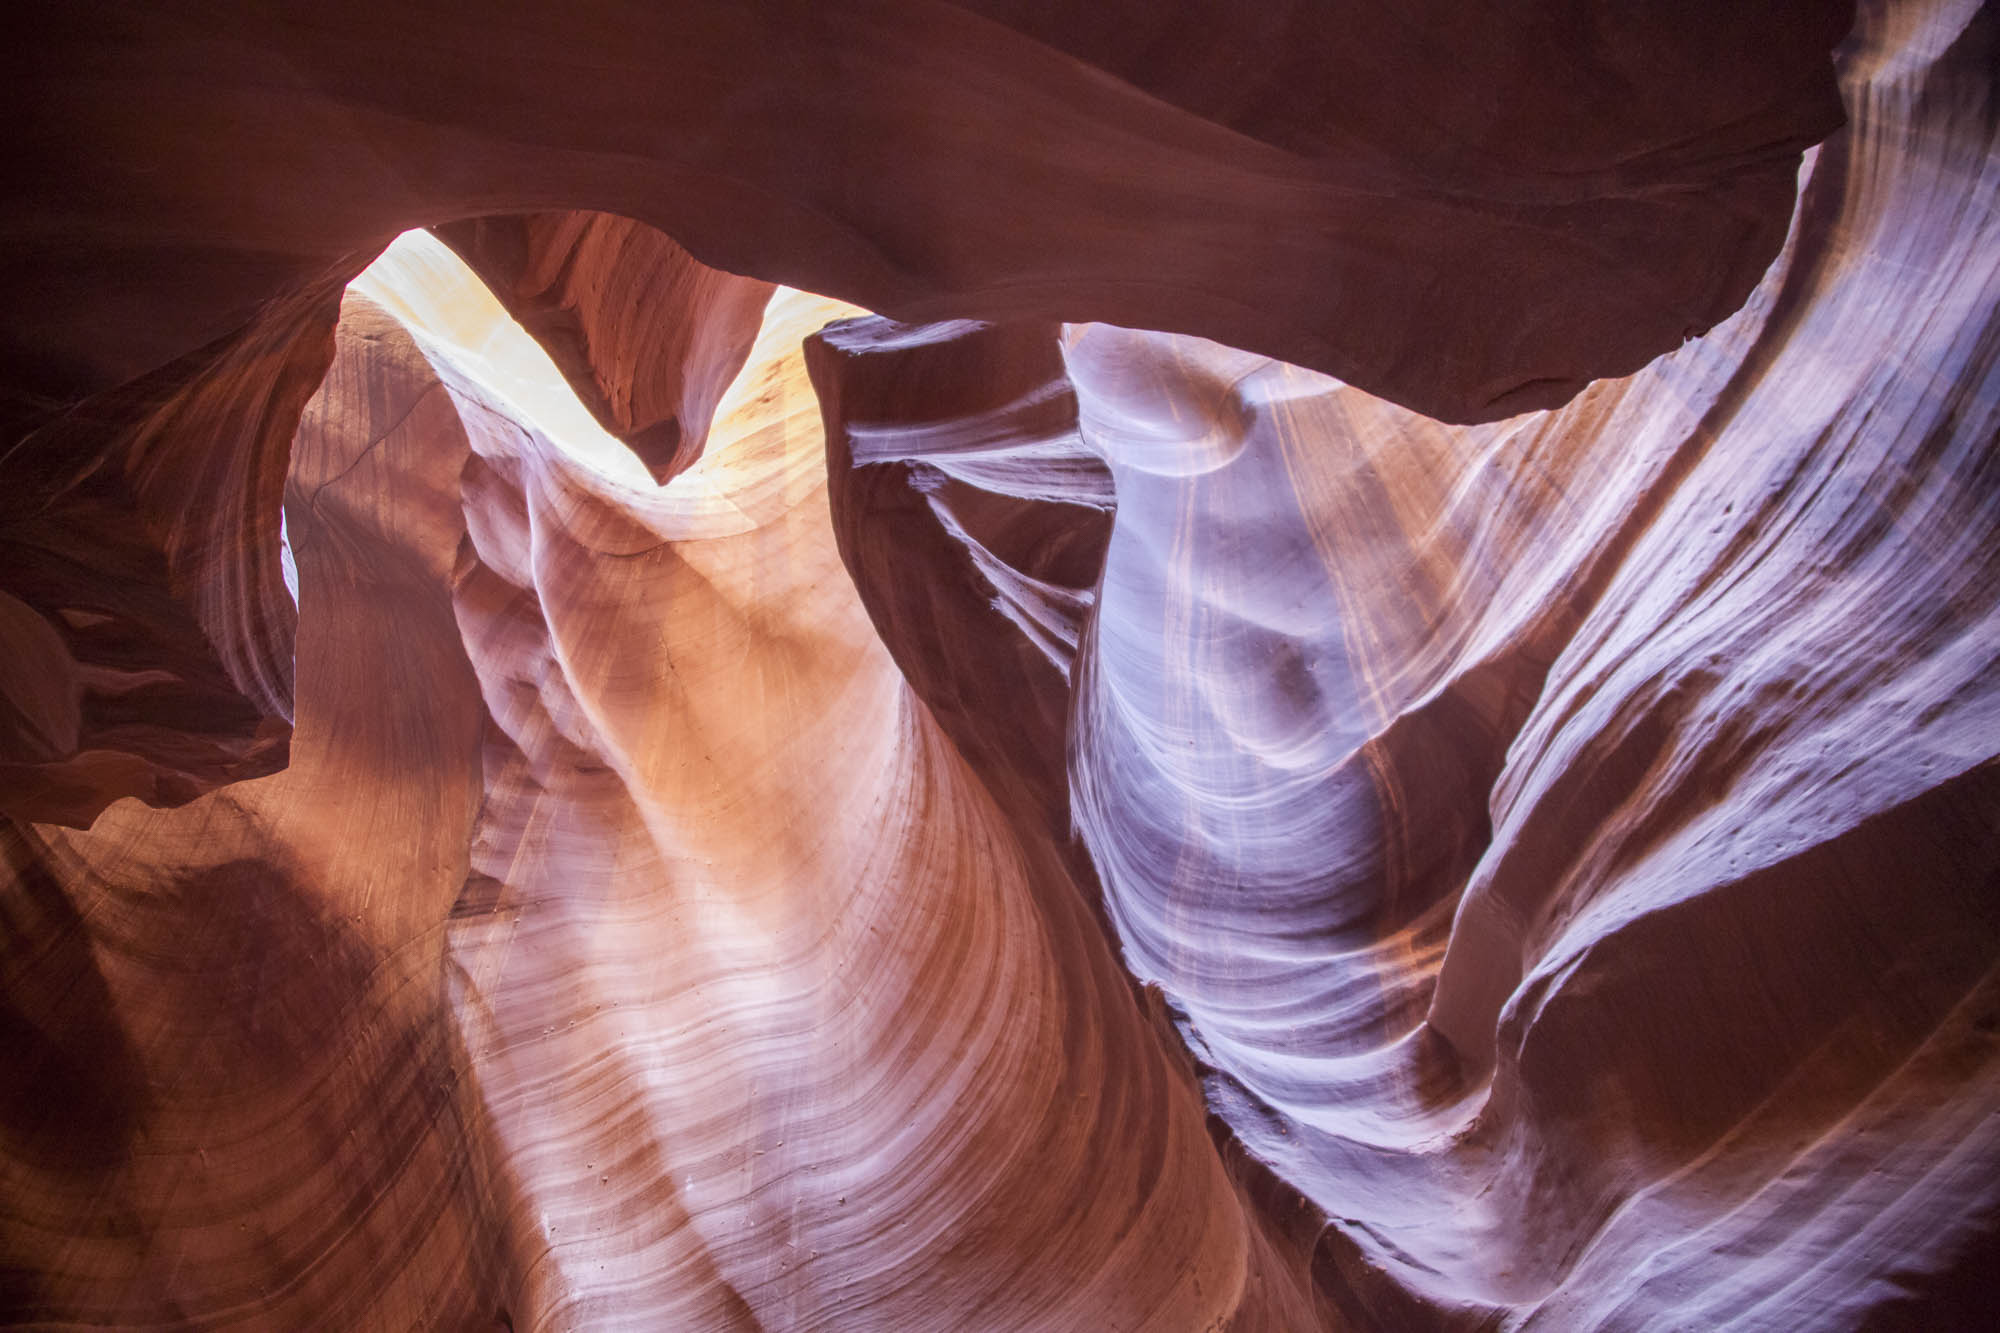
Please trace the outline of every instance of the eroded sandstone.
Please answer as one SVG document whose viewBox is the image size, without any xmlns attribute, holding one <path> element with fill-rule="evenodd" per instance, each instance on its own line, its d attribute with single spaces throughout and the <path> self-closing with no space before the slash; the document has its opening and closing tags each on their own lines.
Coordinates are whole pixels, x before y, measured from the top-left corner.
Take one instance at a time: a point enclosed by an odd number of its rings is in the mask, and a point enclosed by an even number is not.
<svg viewBox="0 0 2000 1333">
<path fill-rule="evenodd" d="M 1771 5 L 1620 19 L 1556 5 L 1496 16 L 997 5 L 458 16 L 421 6 L 351 30 L 147 9 L 51 20 L 12 88 L 43 194 L 9 203 L 8 361 L 0 824 L 0 1323 L 172 1328 L 1975 1328 L 1989 1305 L 2000 1205 L 2000 679 L 1999 236 L 1990 6 L 1866 4 L 1829 77 L 1843 11 Z M 339 291 L 399 228 L 436 223 L 492 289 L 420 232 Z M 895 319 L 768 284 L 782 277 L 869 302 Z M 1529 76 L 1566 52 L 1569 92 Z"/>
</svg>

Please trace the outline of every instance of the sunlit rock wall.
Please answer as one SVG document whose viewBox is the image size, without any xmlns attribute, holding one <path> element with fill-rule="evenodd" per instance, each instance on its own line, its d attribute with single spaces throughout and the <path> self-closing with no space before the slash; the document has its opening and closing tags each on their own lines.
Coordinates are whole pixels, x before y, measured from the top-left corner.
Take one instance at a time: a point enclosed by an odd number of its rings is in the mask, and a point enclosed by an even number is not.
<svg viewBox="0 0 2000 1333">
<path fill-rule="evenodd" d="M 19 816 L 84 824 L 120 796 L 167 806 L 282 763 L 291 633 L 274 521 L 286 429 L 329 352 L 336 293 L 400 232 L 437 225 L 540 337 L 591 410 L 663 479 L 698 455 L 709 410 L 740 356 L 768 281 L 832 294 L 905 319 L 1090 320 L 1197 334 L 1313 367 L 1447 421 L 1486 421 L 1568 400 L 1596 376 L 1627 373 L 1735 311 L 1782 242 L 1800 153 L 1842 117 L 1829 54 L 1850 21 L 1847 0 L 1715 0 L 1658 14 L 1553 0 L 1497 11 L 1445 0 L 1381 16 L 1292 0 L 1244 16 L 1205 0 L 1119 0 L 1087 11 L 1020 0 L 814 5 L 784 0 L 467 5 L 451 0 L 347 0 L 319 23 L 253 1 L 73 4 L 14 4 L 0 47 L 0 169 L 0 434 L 10 450 L 4 616 L 17 650 L 0 664 L 0 798 Z"/>
<path fill-rule="evenodd" d="M 828 515 L 819 409 L 802 370 L 800 339 L 847 308 L 792 292 L 774 306 L 702 462 L 666 490 L 588 437 L 562 448 L 502 386 L 520 382 L 522 347 L 490 335 L 499 308 L 437 244 L 416 236 L 375 267 L 344 304 L 334 364 L 300 426 L 286 497 L 300 595 L 299 726 L 290 769 L 165 812 L 120 804 L 86 833 L 18 830 L 9 849 L 30 965 L 9 987 L 40 1040 L 22 1050 L 47 1098 L 21 1099 L 8 1165 L 15 1318 L 220 1327 L 463 1325 L 503 1313 L 519 1327 L 1153 1327 L 1189 1320 L 1281 1329 L 1313 1322 L 1305 1229 L 1289 1236 L 1260 1215 L 1214 1151 L 1196 1081 L 1171 1033 L 1144 1010 L 1046 827 L 1009 821 L 884 653 L 840 564 Z M 104 1121 L 71 1122 L 69 1102 L 102 1103 Z"/>
<path fill-rule="evenodd" d="M 37 51 L 92 51 L 90 109 L 58 59 L 26 59 L 23 146 L 47 189 L 11 202 L 6 411 L 29 427 L 3 458 L 0 692 L 0 1325 L 162 1328 L 1742 1329 L 1980 1328 L 2000 1265 L 2000 450 L 2000 212 L 1993 12 L 1947 0 L 1866 6 L 1838 57 L 1839 131 L 1826 52 L 1846 20 L 1836 8 L 1725 6 L 1703 19 L 1326 15 L 1010 6 L 713 12 L 465 25 L 406 5 L 394 44 L 239 15 L 204 37 L 170 8 L 49 21 Z M 247 108 L 237 209 L 198 164 Z M 434 222 L 494 288 L 419 233 L 337 293 L 400 226 Z M 551 67 L 592 69 L 590 106 L 550 116 Z M 761 282 L 802 275 L 914 324 Z M 1531 78 L 1545 47 L 1570 52 L 1568 97 Z"/>
<path fill-rule="evenodd" d="M 1807 163 L 1792 239 L 1744 310 L 1706 338 L 1557 412 L 1470 429 L 1445 427 L 1314 373 L 1195 339 L 1077 326 L 1031 370 L 994 330 L 861 324 L 828 331 L 821 360 L 863 387 L 905 376 L 911 388 L 892 406 L 839 390 L 822 394 L 845 428 L 852 526 L 922 510 L 984 570 L 1002 544 L 953 520 L 1028 495 L 1086 546 L 1106 482 L 1067 455 L 1108 463 L 1117 517 L 1088 588 L 1088 628 L 1061 641 L 1072 808 L 1134 977 L 1161 986 L 1206 1074 L 1210 1100 L 1247 1146 L 1328 1215 L 1319 1276 L 1364 1326 L 1740 1327 L 1972 1326 L 1984 1304 L 2000 1195 L 2000 1071 L 1993 1054 L 2000 920 L 1995 443 L 2000 428 L 1991 16 L 1965 7 L 1866 14 L 1844 68 L 1853 124 Z M 867 557 L 850 560 L 911 680 L 994 678 L 913 615 L 931 587 Z M 1016 556 L 976 612 L 1019 621 L 1024 647 L 1071 601 Z M 969 364 L 954 382 L 1007 389 L 922 393 L 953 361 Z"/>
</svg>

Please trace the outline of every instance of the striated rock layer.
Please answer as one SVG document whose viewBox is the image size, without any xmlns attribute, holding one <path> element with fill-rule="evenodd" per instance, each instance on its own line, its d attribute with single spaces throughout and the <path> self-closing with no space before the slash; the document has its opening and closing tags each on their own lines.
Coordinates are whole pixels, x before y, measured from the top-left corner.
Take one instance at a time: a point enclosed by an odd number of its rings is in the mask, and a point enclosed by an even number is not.
<svg viewBox="0 0 2000 1333">
<path fill-rule="evenodd" d="M 848 531 L 913 522 L 910 549 L 957 545 L 922 583 L 850 537 L 848 559 L 906 673 L 947 720 L 1018 671 L 977 644 L 1013 621 L 1023 657 L 1047 656 L 1032 720 L 1067 708 L 1070 795 L 1130 968 L 1165 991 L 1230 1128 L 1327 1216 L 1316 1276 L 1347 1317 L 1369 1327 L 1962 1327 L 1983 1321 L 2000 1228 L 2000 671 L 2000 509 L 1992 471 L 2000 411 L 1993 15 L 1965 5 L 1867 12 L 1845 66 L 1853 124 L 1808 163 L 1792 241 L 1741 315 L 1636 377 L 1595 387 L 1562 411 L 1469 430 L 1447 428 L 1311 372 L 1199 340 L 1086 325 L 1045 351 L 1047 330 L 839 325 L 817 339 Z M 962 724 L 997 752 L 1022 751 L 1019 711 Z M 1050 578 L 1040 522 L 1099 565 Z M 930 632 L 942 592 L 977 580 L 944 633 Z M 1108 545 L 1096 509 L 1116 494 Z"/>
<path fill-rule="evenodd" d="M 267 307 L 245 328 L 129 384 L 78 405 L 7 449 L 0 497 L 0 618 L 9 651 L 0 660 L 0 811 L 17 818 L 87 825 L 110 802 L 130 795 L 158 805 L 178 804 L 225 782 L 272 772 L 284 765 L 291 718 L 295 609 L 285 584 L 279 504 L 290 434 L 329 361 L 340 283 L 323 280 Z"/>
<path fill-rule="evenodd" d="M 700 457 L 715 408 L 752 348 L 773 286 L 703 266 L 662 233 L 624 217 L 574 212 L 470 219 L 436 229 L 553 358 L 568 384 L 606 430 L 624 441 L 663 483 Z"/>
<path fill-rule="evenodd" d="M 1562 402 L 1595 376 L 1627 372 L 1737 308 L 1782 239 L 1798 154 L 1840 122 L 1829 54 L 1850 23 L 1844 0 L 1705 0 L 1655 12 L 1551 0 L 1502 7 L 1426 0 L 1388 12 L 1279 0 L 1248 16 L 1219 0 L 1117 0 L 1087 9 L 1039 0 L 884 0 L 833 5 L 782 0 L 586 0 L 559 8 L 511 0 L 473 10 L 449 0 L 346 0 L 319 22 L 254 2 L 12 5 L 0 104 L 23 189 L 1 203 L 0 406 L 10 420 L 119 384 L 236 327 L 268 297 L 375 251 L 404 229 L 490 214 L 581 208 L 621 213 L 665 230 L 705 264 L 836 295 L 900 317 L 1080 317 L 1203 334 L 1317 367 L 1435 415 L 1469 421 Z"/>
<path fill-rule="evenodd" d="M 472 324 L 482 293 L 440 301 L 436 245 L 412 244 L 346 299 L 334 365 L 300 425 L 286 500 L 300 589 L 299 728 L 290 769 L 165 812 L 121 803 L 86 833 L 16 829 L 9 847 L 31 969 L 8 979 L 54 1099 L 16 1107 L 5 1216 L 12 1320 L 218 1327 L 463 1327 L 500 1313 L 521 1328 L 1308 1326 L 1316 1321 L 1306 1263 L 1311 1240 L 1264 1219 L 1213 1149 L 1197 1084 L 1169 1029 L 1147 1017 L 1047 827 L 1009 819 L 897 673 L 842 572 L 827 514 L 822 437 L 797 345 L 843 306 L 790 293 L 775 306 L 703 461 L 664 491 L 560 448 L 478 372 L 506 358 L 467 351 L 439 333 Z M 67 1100 L 107 1103 L 116 1124 L 66 1124 Z M 63 964 L 91 982 L 60 1001 Z"/>
<path fill-rule="evenodd" d="M 820 5 L 779 0 L 466 7 L 434 0 L 348 0 L 319 22 L 253 3 L 11 5 L 0 64 L 10 190 L 0 199 L 0 439 L 23 450 L 7 512 L 24 552 L 0 571 L 0 615 L 23 647 L 0 677 L 5 809 L 79 824 L 124 795 L 169 805 L 281 763 L 289 644 L 275 519 L 275 449 L 328 351 L 334 292 L 404 229 L 437 225 L 540 337 L 591 410 L 663 479 L 701 452 L 701 427 L 742 354 L 768 280 L 833 294 L 907 318 L 1091 319 L 1205 335 L 1316 367 L 1446 420 L 1487 420 L 1569 399 L 1592 377 L 1628 372 L 1737 309 L 1782 241 L 1799 154 L 1841 117 L 1828 54 L 1850 20 L 1845 0 L 1703 4 L 1652 17 L 1555 0 L 1509 10 L 1430 4 L 1384 19 L 1288 0 L 1247 21 L 1217 5 L 1129 0 L 1090 11 L 1005 0 Z M 252 499 L 249 512 L 194 533 L 172 487 L 197 480 Z M 99 668 L 165 672 L 141 688 L 81 681 Z M 72 585 L 116 580 L 130 597 L 110 610 Z M 1560 89 L 1545 76 L 1548 49 L 1562 52 Z"/>
<path fill-rule="evenodd" d="M 9 373 L 0 611 L 0 1325 L 55 1328 L 1860 1329 L 1980 1327 L 2000 1292 L 2000 410 L 2000 15 L 1962 0 L 1865 5 L 1839 59 L 1846 125 L 1797 167 L 1796 150 L 1837 121 L 1825 55 L 1846 15 L 1794 5 L 1617 19 L 1557 4 L 1498 14 L 1054 6 L 689 7 L 461 22 L 422 3 L 350 29 L 136 8 L 50 23 L 11 89 L 46 195 L 7 204 Z M 1721 319 L 1709 333 L 1554 410 L 1453 427 L 1367 390 L 1464 420 L 1549 403 Z M 867 299 L 912 323 L 705 267 L 697 256 Z M 237 199 L 199 167 L 250 116 Z M 1569 96 L 1548 93 L 1545 50 L 1571 53 Z"/>
</svg>

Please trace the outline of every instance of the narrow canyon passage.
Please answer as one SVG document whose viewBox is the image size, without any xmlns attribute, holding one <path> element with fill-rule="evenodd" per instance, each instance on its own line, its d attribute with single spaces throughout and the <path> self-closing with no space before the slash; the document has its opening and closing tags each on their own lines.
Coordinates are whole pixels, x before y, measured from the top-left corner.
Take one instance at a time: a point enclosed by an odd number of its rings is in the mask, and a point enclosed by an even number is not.
<svg viewBox="0 0 2000 1333">
<path fill-rule="evenodd" d="M 781 97 L 730 54 L 755 8 L 686 21 L 686 51 L 734 114 L 630 95 L 683 139 L 577 118 L 460 124 L 495 64 L 448 68 L 428 102 L 369 41 L 263 23 L 163 41 L 129 106 L 262 44 L 292 62 L 240 95 L 310 104 L 355 187 L 269 252 L 191 193 L 138 248 L 202 243 L 172 358 L 123 310 L 144 282 L 9 327 L 49 354 L 10 370 L 0 504 L 0 1326 L 26 1328 L 1320 1330 L 1979 1328 L 1991 1311 L 2000 1219 L 2000 13 L 1964 0 L 1863 3 L 1830 65 L 1802 6 L 1765 82 L 1688 90 L 1586 133 L 1527 102 L 1485 104 L 1526 138 L 1463 161 L 1365 107 L 1396 80 L 1433 91 L 1436 125 L 1467 124 L 1492 72 L 1439 20 L 1421 75 L 1259 101 L 1131 56 L 1137 18 L 1116 39 L 1023 7 L 838 7 L 759 39 L 798 63 Z M 525 14 L 467 37 L 417 5 L 401 32 L 514 60 L 599 58 Z M 811 52 L 845 52 L 849 82 L 799 140 L 723 170 L 707 159 L 828 78 Z M 1606 39 L 1578 44 L 1578 86 L 1672 67 Z M 118 88 L 126 49 L 167 16 L 110 22 L 96 77 Z M 120 235 L 76 184 L 70 225 L 80 256 Z M 276 191 L 291 121 L 244 159 Z M 926 171 L 853 185 L 889 143 Z M 598 108 L 626 105 L 625 67 L 599 61 Z M 1215 36 L 1271 59 L 1278 39 L 1250 24 Z M 1356 51 L 1418 41 L 1355 17 Z M 780 284 L 805 274 L 902 317 Z M 111 332 L 89 357 L 56 355 L 95 319 Z M 652 51 L 653 19 L 619 14 L 631 51 Z M 961 132 L 987 155 L 940 166 Z"/>
</svg>

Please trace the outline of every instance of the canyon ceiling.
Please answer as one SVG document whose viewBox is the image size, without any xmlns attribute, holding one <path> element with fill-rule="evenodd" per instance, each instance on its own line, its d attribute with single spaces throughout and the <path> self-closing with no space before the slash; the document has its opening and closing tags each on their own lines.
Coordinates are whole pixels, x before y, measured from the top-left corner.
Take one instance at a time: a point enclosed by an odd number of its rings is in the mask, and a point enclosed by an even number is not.
<svg viewBox="0 0 2000 1333">
<path fill-rule="evenodd" d="M 54 1329 L 1919 1330 L 1990 1327 L 2000 1285 L 2000 5 L 1954 0 L 1659 5 L 986 0 L 40 4 L 0 19 L 8 181 L 0 229 L 0 1326 Z"/>
</svg>

